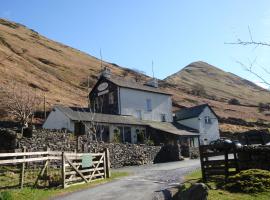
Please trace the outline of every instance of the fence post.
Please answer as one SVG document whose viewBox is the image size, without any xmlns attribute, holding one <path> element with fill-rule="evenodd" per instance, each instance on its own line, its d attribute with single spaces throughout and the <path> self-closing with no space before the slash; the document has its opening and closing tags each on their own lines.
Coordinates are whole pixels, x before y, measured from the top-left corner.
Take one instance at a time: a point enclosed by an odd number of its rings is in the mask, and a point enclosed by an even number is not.
<svg viewBox="0 0 270 200">
<path fill-rule="evenodd" d="M 62 152 L 62 185 L 64 189 L 66 187 L 65 180 L 66 175 L 65 170 L 65 152 Z"/>
<path fill-rule="evenodd" d="M 226 150 L 225 153 L 225 180 L 227 183 L 228 175 L 229 177 L 229 172 L 228 157 L 228 153 L 229 155 L 228 150 Z"/>
<path fill-rule="evenodd" d="M 46 179 L 49 185 L 49 176 L 50 170 L 49 172 L 50 168 L 49 170 L 50 166 L 50 159 L 48 159 L 47 162 L 46 175 Z M 50 157 L 50 149 L 47 145 L 47 152 L 48 152 L 47 156 Z"/>
<path fill-rule="evenodd" d="M 203 182 L 205 183 L 206 181 L 205 167 L 204 160 L 204 150 L 203 146 L 199 145 L 200 160 L 201 166 L 201 170 Z"/>
<path fill-rule="evenodd" d="M 24 180 L 25 168 L 25 162 L 23 162 L 21 167 L 20 180 L 20 188 L 22 189 L 24 184 Z M 24 154 L 26 152 L 26 148 L 24 145 L 23 150 Z M 23 160 L 24 159 L 27 157 L 23 156 Z"/>
<path fill-rule="evenodd" d="M 106 178 L 110 178 L 111 177 L 110 166 L 110 160 L 109 149 L 107 148 L 105 148 L 105 160 L 106 160 L 104 164 L 106 164 L 106 168 L 104 165 L 106 171 L 105 174 L 106 174 Z"/>
</svg>

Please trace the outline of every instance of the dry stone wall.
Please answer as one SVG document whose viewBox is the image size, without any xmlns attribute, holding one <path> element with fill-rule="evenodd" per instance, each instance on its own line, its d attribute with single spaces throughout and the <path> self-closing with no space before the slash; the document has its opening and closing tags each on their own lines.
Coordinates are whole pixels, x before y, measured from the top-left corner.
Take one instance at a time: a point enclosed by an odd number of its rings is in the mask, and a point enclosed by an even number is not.
<svg viewBox="0 0 270 200">
<path fill-rule="evenodd" d="M 259 169 L 270 170 L 270 146 L 244 146 L 244 147 L 238 150 L 238 161 L 240 170 L 253 169 Z"/>
<path fill-rule="evenodd" d="M 155 162 L 156 163 L 161 162 L 176 161 L 181 159 L 180 154 L 178 147 L 173 145 L 157 146 L 150 146 L 143 144 L 134 144 L 112 143 L 96 142 L 90 141 L 90 139 L 85 136 L 81 136 L 78 141 L 79 152 L 100 152 L 107 148 L 109 149 L 110 155 L 111 167 L 115 168 L 132 165 L 139 165 L 151 163 Z M 64 132 L 50 131 L 42 129 L 38 129 L 33 131 L 32 137 L 29 138 L 23 137 L 21 139 L 17 139 L 17 148 L 20 149 L 25 146 L 28 151 L 39 151 L 44 150 L 48 147 L 54 151 L 74 151 L 77 146 L 77 141 L 73 134 Z"/>
</svg>

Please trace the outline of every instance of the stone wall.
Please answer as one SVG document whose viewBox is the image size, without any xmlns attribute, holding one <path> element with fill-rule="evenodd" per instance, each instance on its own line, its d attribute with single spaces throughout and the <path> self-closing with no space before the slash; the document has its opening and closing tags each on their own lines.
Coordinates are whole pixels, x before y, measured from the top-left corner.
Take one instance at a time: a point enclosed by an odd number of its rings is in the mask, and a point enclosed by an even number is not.
<svg viewBox="0 0 270 200">
<path fill-rule="evenodd" d="M 261 169 L 270 170 L 270 146 L 244 146 L 244 147 L 238 150 L 239 164 L 240 170 L 253 169 Z"/>
<path fill-rule="evenodd" d="M 177 161 L 181 160 L 180 151 L 179 147 L 174 145 L 156 146 L 150 146 L 143 144 L 138 145 L 136 144 L 111 143 L 97 142 L 90 141 L 86 136 L 81 136 L 78 141 L 73 134 L 64 132 L 50 131 L 42 129 L 38 129 L 33 131 L 32 137 L 29 138 L 25 137 L 18 137 L 17 140 L 16 148 L 20 149 L 25 146 L 28 151 L 40 151 L 44 150 L 48 147 L 54 151 L 65 151 L 69 152 L 75 150 L 78 142 L 79 152 L 98 152 L 102 151 L 106 148 L 109 148 L 110 155 L 111 167 L 116 168 L 124 166 L 133 165 L 139 165 L 151 163 L 167 162 L 172 161 Z"/>
</svg>

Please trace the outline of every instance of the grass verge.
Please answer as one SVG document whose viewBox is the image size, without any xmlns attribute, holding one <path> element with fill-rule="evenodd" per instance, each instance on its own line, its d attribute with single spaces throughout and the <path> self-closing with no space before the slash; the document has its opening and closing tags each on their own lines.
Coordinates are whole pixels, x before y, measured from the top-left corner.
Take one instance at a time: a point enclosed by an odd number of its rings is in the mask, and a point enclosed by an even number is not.
<svg viewBox="0 0 270 200">
<path fill-rule="evenodd" d="M 253 194 L 239 193 L 232 193 L 228 191 L 221 189 L 220 189 L 216 186 L 221 183 L 219 182 L 213 182 L 215 181 L 207 183 L 207 184 L 209 188 L 209 194 L 208 199 L 211 200 L 269 200 L 270 198 L 270 192 L 266 192 Z M 202 182 L 201 179 L 201 172 L 202 171 L 198 170 L 186 175 L 185 180 L 186 178 L 186 184 L 187 184 L 198 182 Z"/>
<path fill-rule="evenodd" d="M 71 186 L 65 189 L 56 188 L 54 189 L 39 189 L 27 188 L 27 187 L 21 190 L 19 189 L 8 190 L 2 191 L 0 193 L 0 200 L 44 200 L 57 196 L 65 195 L 66 194 L 77 191 L 90 188 L 100 184 L 103 184 L 114 180 L 117 178 L 123 177 L 129 175 L 127 172 L 113 172 L 111 178 L 96 181 L 86 184 Z"/>
</svg>

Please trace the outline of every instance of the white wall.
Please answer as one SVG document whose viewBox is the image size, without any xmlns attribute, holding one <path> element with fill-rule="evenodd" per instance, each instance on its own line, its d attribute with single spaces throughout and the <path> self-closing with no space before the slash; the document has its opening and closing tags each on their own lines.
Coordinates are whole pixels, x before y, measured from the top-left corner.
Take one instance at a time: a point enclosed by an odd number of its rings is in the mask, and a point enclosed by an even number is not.
<svg viewBox="0 0 270 200">
<path fill-rule="evenodd" d="M 43 125 L 44 130 L 45 129 L 60 129 L 58 130 L 65 128 L 69 130 L 70 131 L 74 131 L 74 125 L 70 124 L 72 123 L 70 119 L 64 114 L 59 110 L 56 108 L 53 109 L 55 110 L 52 110 Z"/>
<path fill-rule="evenodd" d="M 166 121 L 171 122 L 172 122 L 173 118 L 172 117 L 172 103 L 171 96 L 161 94 L 142 91 L 135 90 L 127 88 L 120 88 L 120 104 L 121 102 L 120 110 L 122 115 L 131 115 L 135 117 L 137 117 L 137 110 L 141 110 L 142 114 L 142 119 L 144 120 L 161 121 L 161 114 L 165 114 L 166 116 Z M 146 101 L 147 99 L 151 99 L 152 103 L 152 111 L 150 112 L 147 111 L 147 106 Z"/>
<path fill-rule="evenodd" d="M 200 122 L 200 140 L 202 144 L 209 144 L 209 142 L 216 140 L 220 138 L 219 129 L 218 119 L 216 117 L 211 110 L 207 107 L 206 107 L 199 117 L 201 119 Z M 205 117 L 208 116 L 211 118 L 211 124 L 206 124 L 205 121 Z M 208 140 L 205 140 L 206 139 Z"/>
<path fill-rule="evenodd" d="M 208 144 L 212 141 L 216 140 L 220 138 L 218 120 L 212 111 L 207 107 L 206 107 L 199 117 L 195 118 L 192 118 L 179 121 L 177 122 L 188 127 L 193 128 L 199 131 L 200 135 L 200 143 L 203 144 Z M 205 117 L 208 116 L 211 118 L 211 124 L 206 124 L 205 121 Z"/>
</svg>

